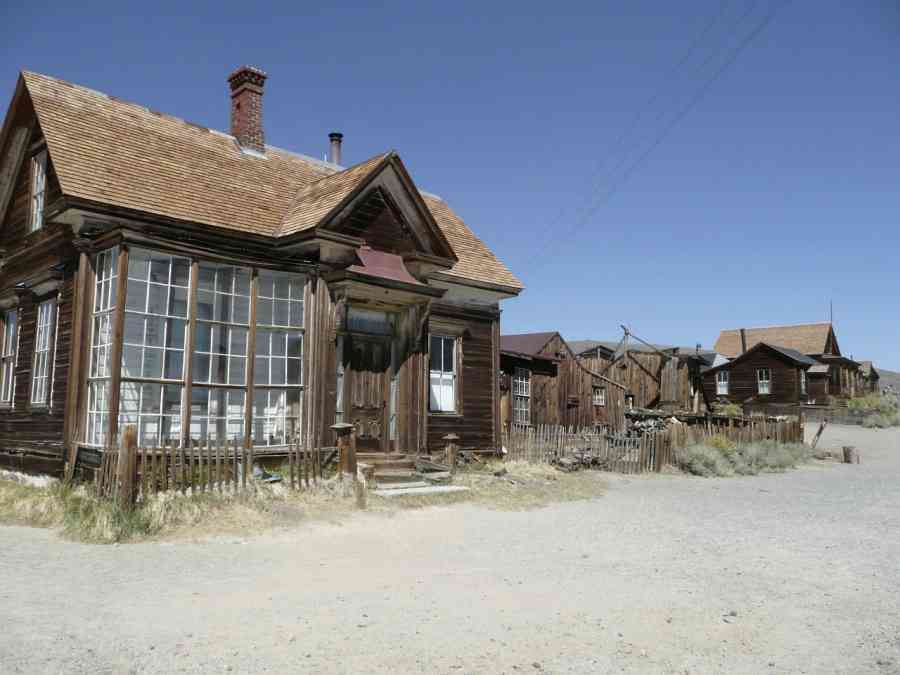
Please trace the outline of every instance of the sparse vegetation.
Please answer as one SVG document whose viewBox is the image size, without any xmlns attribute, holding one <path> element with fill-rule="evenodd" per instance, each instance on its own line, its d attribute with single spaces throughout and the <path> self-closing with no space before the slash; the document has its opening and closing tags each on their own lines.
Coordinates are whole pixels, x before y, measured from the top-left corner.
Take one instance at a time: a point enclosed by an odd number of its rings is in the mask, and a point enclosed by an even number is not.
<svg viewBox="0 0 900 675">
<path fill-rule="evenodd" d="M 278 484 L 259 485 L 255 491 L 235 494 L 203 493 L 185 496 L 174 492 L 161 493 L 137 504 L 131 512 L 120 509 L 114 500 L 98 498 L 89 485 L 72 486 L 57 482 L 45 487 L 36 487 L 0 478 L 0 523 L 55 528 L 66 538 L 91 543 L 123 543 L 163 537 L 196 537 L 219 534 L 249 535 L 272 528 L 299 524 L 305 521 L 325 521 L 338 522 L 355 512 L 354 498 L 343 494 L 334 481 L 328 481 L 311 490 L 295 491 Z M 469 502 L 496 509 L 509 510 L 540 507 L 555 502 L 588 499 L 601 495 L 606 484 L 597 472 L 565 473 L 547 465 L 536 465 L 523 462 L 491 463 L 461 469 L 453 483 L 469 487 L 471 491 L 429 495 L 416 495 L 388 498 L 369 495 L 368 511 L 391 513 L 404 509 Z"/>
<path fill-rule="evenodd" d="M 743 410 L 742 406 L 736 403 L 722 402 L 713 405 L 714 413 L 721 415 L 725 415 L 731 417 L 739 417 L 743 416 Z"/>
<path fill-rule="evenodd" d="M 764 441 L 738 446 L 722 437 L 714 437 L 705 444 L 691 446 L 678 453 L 677 460 L 680 468 L 689 473 L 700 476 L 756 475 L 762 472 L 778 472 L 793 468 L 812 457 L 811 448 L 802 444 L 782 444 L 771 441 Z"/>
<path fill-rule="evenodd" d="M 851 411 L 855 411 L 866 415 L 861 423 L 867 428 L 886 428 L 900 426 L 900 398 L 893 396 L 874 393 L 848 400 L 848 407 Z"/>
</svg>

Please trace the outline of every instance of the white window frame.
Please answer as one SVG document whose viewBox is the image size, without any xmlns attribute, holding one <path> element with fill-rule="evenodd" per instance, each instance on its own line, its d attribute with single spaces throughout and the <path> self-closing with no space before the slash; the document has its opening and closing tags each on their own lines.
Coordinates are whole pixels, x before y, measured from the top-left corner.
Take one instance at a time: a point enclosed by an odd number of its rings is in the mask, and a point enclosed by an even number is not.
<svg viewBox="0 0 900 675">
<path fill-rule="evenodd" d="M 110 413 L 109 405 L 112 370 L 111 356 L 112 350 L 112 321 L 117 302 L 118 257 L 121 253 L 116 246 L 97 253 L 94 259 L 95 278 L 92 308 L 92 321 L 90 355 L 90 363 L 88 373 L 88 396 L 85 444 L 98 447 L 105 445 Z"/>
<path fill-rule="evenodd" d="M 716 396 L 727 396 L 729 393 L 730 379 L 729 372 L 723 369 L 718 371 L 716 374 Z"/>
<path fill-rule="evenodd" d="M 50 400 L 50 393 L 52 384 L 56 306 L 56 299 L 52 298 L 41 302 L 37 306 L 34 340 L 34 347 L 32 364 L 31 391 L 30 401 L 32 406 L 49 406 Z"/>
<path fill-rule="evenodd" d="M 593 392 L 592 401 L 594 406 L 601 407 L 606 407 L 606 388 L 601 386 L 593 386 Z"/>
<path fill-rule="evenodd" d="M 44 220 L 47 178 L 47 170 L 48 154 L 46 148 L 33 155 L 31 161 L 31 205 L 29 226 L 31 232 L 35 232 L 43 227 Z"/>
<path fill-rule="evenodd" d="M 760 395 L 771 395 L 771 372 L 769 368 L 757 368 L 757 390 Z"/>
<path fill-rule="evenodd" d="M 807 395 L 807 385 L 808 387 L 807 378 L 807 374 L 806 370 L 801 368 L 800 371 L 800 391 L 801 395 Z"/>
<path fill-rule="evenodd" d="M 281 446 L 291 442 L 302 427 L 302 417 L 304 390 L 303 356 L 304 348 L 304 292 L 306 280 L 302 275 L 260 270 L 257 279 L 257 301 L 253 391 L 251 440 L 255 447 Z"/>
<path fill-rule="evenodd" d="M 458 414 L 458 374 L 459 362 L 458 337 L 444 334 L 431 334 L 429 341 L 429 412 L 441 414 Z M 441 370 L 436 370 L 431 368 L 435 340 L 441 349 L 440 359 Z M 444 368 L 446 349 L 452 349 L 452 369 L 449 371 Z"/>
<path fill-rule="evenodd" d="M 0 347 L 0 404 L 13 406 L 15 397 L 15 374 L 17 362 L 19 331 L 19 312 L 17 307 L 4 312 L 3 325 L 2 347 Z"/>
<path fill-rule="evenodd" d="M 531 386 L 531 371 L 525 368 L 515 367 L 512 379 L 513 399 L 513 423 L 517 425 L 531 425 L 530 410 Z"/>
</svg>

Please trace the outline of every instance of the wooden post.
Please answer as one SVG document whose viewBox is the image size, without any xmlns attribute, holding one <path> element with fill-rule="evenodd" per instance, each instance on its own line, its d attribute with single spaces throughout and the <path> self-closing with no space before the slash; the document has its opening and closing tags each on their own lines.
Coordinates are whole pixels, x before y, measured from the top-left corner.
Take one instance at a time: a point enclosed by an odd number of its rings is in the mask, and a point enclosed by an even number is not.
<svg viewBox="0 0 900 675">
<path fill-rule="evenodd" d="M 135 426 L 129 425 L 123 430 L 119 447 L 117 469 L 117 476 L 118 490 L 117 494 L 119 506 L 124 510 L 130 510 L 135 502 L 134 482 L 136 465 L 137 431 Z"/>
<path fill-rule="evenodd" d="M 354 425 L 347 423 L 338 423 L 331 426 L 337 435 L 337 443 L 339 454 L 339 477 L 341 481 L 352 484 L 356 481 L 356 476 L 355 429 Z"/>
<path fill-rule="evenodd" d="M 860 464 L 860 457 L 858 449 L 854 446 L 843 446 L 843 463 L 852 464 Z"/>
<path fill-rule="evenodd" d="M 123 342 L 124 333 L 125 303 L 127 288 L 127 282 L 129 251 L 127 246 L 121 245 L 117 263 L 116 294 L 116 306 L 112 313 L 112 330 L 110 350 L 110 373 L 108 402 L 110 411 L 107 430 L 107 444 L 116 443 L 118 435 L 118 414 L 120 398 Z"/>
<path fill-rule="evenodd" d="M 460 439 L 455 433 L 449 433 L 442 438 L 446 443 L 446 447 L 447 459 L 451 476 L 455 475 L 457 464 L 458 446 L 456 442 Z"/>
</svg>

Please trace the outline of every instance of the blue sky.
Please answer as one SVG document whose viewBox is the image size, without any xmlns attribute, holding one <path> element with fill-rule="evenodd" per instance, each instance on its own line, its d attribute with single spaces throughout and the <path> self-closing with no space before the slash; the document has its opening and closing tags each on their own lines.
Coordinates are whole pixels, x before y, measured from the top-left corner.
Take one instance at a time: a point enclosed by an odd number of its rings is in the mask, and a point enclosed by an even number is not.
<svg viewBox="0 0 900 675">
<path fill-rule="evenodd" d="M 264 104 L 268 143 L 321 157 L 331 130 L 345 132 L 345 163 L 355 163 L 389 147 L 396 148 L 421 187 L 443 196 L 526 284 L 525 294 L 505 304 L 503 332 L 558 330 L 570 338 L 618 339 L 623 321 L 646 340 L 711 346 L 721 328 L 827 320 L 830 299 L 843 352 L 900 371 L 900 136 L 898 132 L 900 40 L 900 5 L 892 0 L 763 0 L 595 1 L 569 3 L 230 3 L 88 3 L 49 10 L 39 3 L 7 2 L 0 34 L 0 85 L 8 101 L 20 68 L 51 74 L 215 128 L 228 128 L 227 74 L 240 63 L 258 64 L 270 74 Z M 775 9 L 770 22 L 747 43 L 743 42 Z"/>
</svg>

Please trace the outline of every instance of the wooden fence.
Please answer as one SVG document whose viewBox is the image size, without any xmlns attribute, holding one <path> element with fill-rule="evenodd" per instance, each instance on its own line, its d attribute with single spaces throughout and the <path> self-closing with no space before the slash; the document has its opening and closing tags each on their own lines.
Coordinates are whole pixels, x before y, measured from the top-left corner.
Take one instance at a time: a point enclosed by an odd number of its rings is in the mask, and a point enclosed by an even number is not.
<svg viewBox="0 0 900 675">
<path fill-rule="evenodd" d="M 692 445 L 704 443 L 713 437 L 724 437 L 738 445 L 765 440 L 772 440 L 782 443 L 803 443 L 803 426 L 799 420 L 769 420 L 762 418 L 736 418 L 729 420 L 719 420 L 697 425 L 673 424 L 663 430 L 636 436 L 613 435 L 593 429 L 544 425 L 534 426 L 513 426 L 504 433 L 503 442 L 507 460 L 517 460 L 535 463 L 578 464 L 621 473 L 661 472 L 666 464 L 676 464 L 679 451 Z"/>
<path fill-rule="evenodd" d="M 147 498 L 160 492 L 171 491 L 187 494 L 236 492 L 254 488 L 252 469 L 256 461 L 271 454 L 243 447 L 237 441 L 196 443 L 181 447 L 174 444 L 156 448 L 129 447 L 128 434 L 123 434 L 123 441 L 119 448 L 107 448 L 95 473 L 95 487 L 98 495 L 111 498 L 117 497 L 125 503 Z M 292 489 L 308 489 L 321 481 L 328 462 L 326 458 L 333 454 L 335 448 L 306 449 L 298 442 L 293 442 L 280 455 L 287 455 L 287 468 L 280 482 Z M 122 461 L 131 466 L 119 466 Z"/>
</svg>

